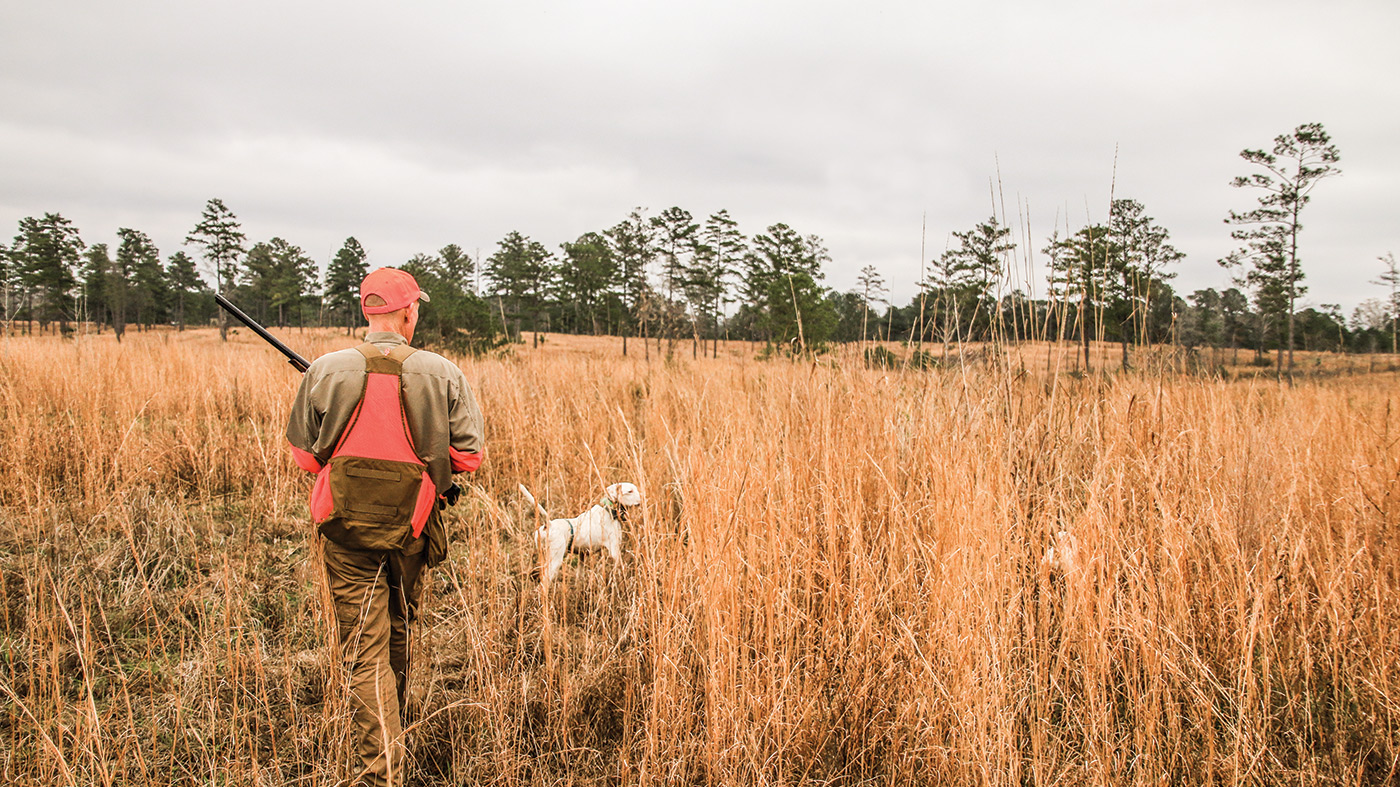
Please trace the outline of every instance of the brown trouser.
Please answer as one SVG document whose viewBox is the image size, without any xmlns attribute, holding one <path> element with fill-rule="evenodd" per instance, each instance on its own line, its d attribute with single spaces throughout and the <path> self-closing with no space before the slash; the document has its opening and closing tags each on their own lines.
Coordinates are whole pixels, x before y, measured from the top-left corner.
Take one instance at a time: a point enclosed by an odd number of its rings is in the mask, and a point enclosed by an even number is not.
<svg viewBox="0 0 1400 787">
<path fill-rule="evenodd" d="M 420 590 L 418 581 L 424 566 L 423 537 L 402 550 L 371 551 L 348 548 L 327 540 L 322 540 L 328 582 L 338 621 L 338 640 L 349 681 L 358 753 L 364 766 L 355 784 L 375 785 L 402 784 L 404 773 L 403 710 L 409 663 L 409 626 L 414 617 Z"/>
</svg>

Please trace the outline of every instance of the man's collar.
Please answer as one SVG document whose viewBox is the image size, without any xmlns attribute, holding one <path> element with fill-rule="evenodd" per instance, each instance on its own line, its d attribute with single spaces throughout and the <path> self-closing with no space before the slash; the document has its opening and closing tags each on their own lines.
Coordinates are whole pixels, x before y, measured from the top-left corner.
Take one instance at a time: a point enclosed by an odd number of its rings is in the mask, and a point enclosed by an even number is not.
<svg viewBox="0 0 1400 787">
<path fill-rule="evenodd" d="M 403 336 L 391 331 L 375 331 L 367 334 L 364 341 L 374 344 L 388 344 L 393 345 L 406 344 L 407 340 Z"/>
</svg>

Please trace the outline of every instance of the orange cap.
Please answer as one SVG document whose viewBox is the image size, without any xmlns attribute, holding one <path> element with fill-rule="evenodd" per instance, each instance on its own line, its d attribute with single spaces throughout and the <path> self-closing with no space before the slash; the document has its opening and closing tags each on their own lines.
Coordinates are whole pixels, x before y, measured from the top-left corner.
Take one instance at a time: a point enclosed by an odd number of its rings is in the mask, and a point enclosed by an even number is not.
<svg viewBox="0 0 1400 787">
<path fill-rule="evenodd" d="M 416 300 L 429 301 L 428 295 L 420 290 L 412 275 L 400 269 L 389 267 L 383 267 L 370 272 L 361 283 L 360 296 L 363 311 L 366 315 L 388 313 L 407 307 Z M 383 302 L 373 306 L 365 303 L 373 295 Z"/>
</svg>

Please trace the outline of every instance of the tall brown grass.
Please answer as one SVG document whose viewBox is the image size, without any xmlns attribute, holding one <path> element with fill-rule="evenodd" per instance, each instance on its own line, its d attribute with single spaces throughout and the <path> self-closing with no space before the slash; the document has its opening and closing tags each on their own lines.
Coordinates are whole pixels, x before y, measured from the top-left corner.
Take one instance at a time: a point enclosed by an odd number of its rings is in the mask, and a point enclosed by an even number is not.
<svg viewBox="0 0 1400 787">
<path fill-rule="evenodd" d="M 418 784 L 1154 784 L 1395 783 L 1400 774 L 1400 382 L 1392 372 L 1278 384 L 1165 374 L 1072 377 L 1054 363 L 1013 363 L 1000 356 L 928 371 L 865 368 L 858 357 L 760 362 L 738 347 L 717 359 L 620 357 L 617 347 L 551 340 L 539 350 L 461 362 L 488 418 L 488 461 L 451 517 L 453 557 L 433 573 L 418 632 L 410 742 Z M 349 774 L 346 707 L 331 658 L 304 498 L 309 483 L 285 453 L 281 427 L 298 375 L 256 340 L 195 331 L 110 337 L 3 339 L 0 354 L 0 782 L 19 784 L 335 784 Z M 629 522 L 624 567 L 591 558 L 572 561 L 549 596 L 530 581 L 532 516 L 512 490 L 524 481 L 556 516 L 576 514 L 622 479 L 643 488 L 644 511 Z M 1075 571 L 1057 573 L 1041 559 L 1059 529 L 1078 540 Z M 306 356 L 351 343 L 342 334 L 289 334 Z"/>
</svg>

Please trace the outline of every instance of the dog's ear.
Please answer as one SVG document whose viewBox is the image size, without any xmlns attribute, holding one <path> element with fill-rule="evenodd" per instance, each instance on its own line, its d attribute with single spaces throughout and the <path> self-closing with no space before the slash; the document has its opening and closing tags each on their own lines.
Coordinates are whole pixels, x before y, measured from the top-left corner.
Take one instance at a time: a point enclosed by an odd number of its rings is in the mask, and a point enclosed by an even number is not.
<svg viewBox="0 0 1400 787">
<path fill-rule="evenodd" d="M 642 501 L 639 489 L 633 484 L 624 482 L 614 485 L 614 489 L 610 490 L 612 498 L 617 502 L 625 506 L 633 506 L 640 505 Z"/>
<path fill-rule="evenodd" d="M 614 502 L 621 502 L 618 500 L 619 490 L 622 485 L 623 484 L 617 483 L 605 487 L 605 494 L 608 499 Z"/>
</svg>

